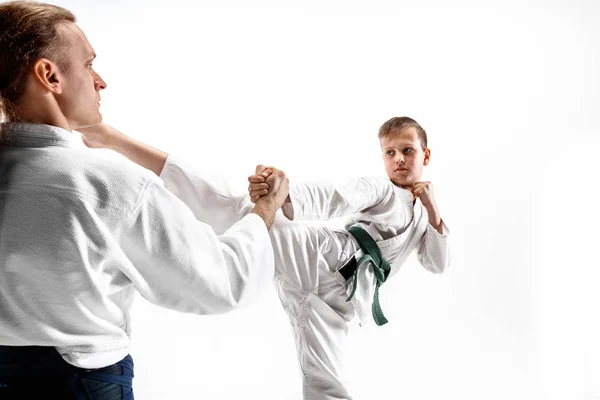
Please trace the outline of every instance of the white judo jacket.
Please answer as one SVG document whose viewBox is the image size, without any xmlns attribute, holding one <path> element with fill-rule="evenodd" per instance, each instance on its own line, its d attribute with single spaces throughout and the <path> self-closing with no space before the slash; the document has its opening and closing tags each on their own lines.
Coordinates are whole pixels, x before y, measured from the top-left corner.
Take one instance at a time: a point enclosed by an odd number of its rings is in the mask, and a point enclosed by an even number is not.
<svg viewBox="0 0 600 400">
<path fill-rule="evenodd" d="M 384 258 L 392 265 L 388 280 L 396 273 L 412 252 L 416 250 L 418 260 L 423 267 L 434 273 L 440 273 L 448 268 L 451 258 L 448 228 L 444 222 L 442 235 L 428 222 L 428 213 L 418 198 L 414 204 L 410 191 L 396 186 L 389 179 L 374 177 L 357 178 L 345 184 L 322 183 L 314 184 L 290 184 L 290 202 L 283 207 L 284 215 L 292 220 L 324 220 L 343 217 L 348 217 L 348 227 L 355 225 L 365 229 L 377 243 Z M 372 319 L 371 310 L 376 281 L 371 265 L 359 267 L 357 289 L 352 301 L 357 317 L 361 326 Z M 363 252 L 350 234 L 346 233 L 348 240 L 342 249 L 336 271 L 343 267 L 351 257 L 361 258 Z M 337 271 L 336 278 L 344 286 L 347 280 Z M 349 295 L 352 290 L 352 282 L 346 287 Z"/>
<path fill-rule="evenodd" d="M 7 141 L 0 148 L 0 345 L 23 346 L 54 346 L 69 364 L 84 368 L 100 368 L 114 363 L 127 356 L 131 332 L 129 312 L 136 290 L 152 303 L 183 312 L 201 314 L 219 314 L 254 301 L 270 283 L 274 274 L 272 249 L 266 225 L 258 215 L 245 213 L 225 228 L 209 195 L 198 200 L 194 212 L 163 185 L 163 180 L 112 151 L 80 148 L 71 132 L 47 125 L 19 123 L 11 125 Z M 215 224 L 218 234 L 210 227 Z"/>
<path fill-rule="evenodd" d="M 348 227 L 355 224 L 366 230 L 378 244 L 383 256 L 391 265 L 390 279 L 412 253 L 416 251 L 418 261 L 428 270 L 439 274 L 448 268 L 451 258 L 451 247 L 449 243 L 449 230 L 444 222 L 442 235 L 429 224 L 427 211 L 418 198 L 413 205 L 412 194 L 407 190 L 393 185 L 389 179 L 376 177 L 357 178 L 345 184 L 323 183 L 302 183 L 290 182 L 290 202 L 282 207 L 283 214 L 290 220 L 325 220 L 344 217 L 349 221 Z M 167 188 L 175 194 L 191 208 L 200 219 L 209 221 L 217 231 L 225 229 L 251 210 L 252 206 L 247 194 L 237 192 L 225 182 L 212 179 L 191 169 L 169 154 L 161 175 Z M 359 268 L 357 289 L 352 301 L 360 326 L 371 320 L 371 308 L 376 282 L 372 268 Z M 341 242 L 328 245 L 328 250 L 341 249 L 332 270 L 337 271 L 352 257 L 361 257 L 362 251 L 350 233 L 346 232 L 336 236 Z M 282 251 L 302 257 L 302 264 L 293 268 L 317 268 L 308 261 L 318 262 L 319 257 L 307 255 L 309 248 L 318 248 L 317 239 L 309 236 L 304 238 L 312 243 L 297 243 L 292 240 L 286 242 L 289 248 L 281 247 L 282 243 L 273 243 L 276 251 Z M 270 240 L 276 241 L 279 235 L 286 235 L 285 226 L 279 227 L 277 219 L 271 233 L 282 230 Z M 339 272 L 335 272 L 335 279 L 346 287 L 349 295 L 353 284 L 348 284 Z M 204 198 L 216 210 L 221 210 L 220 214 L 215 214 L 201 202 Z M 299 275 L 293 269 L 288 272 L 284 266 L 278 273 Z M 293 263 L 293 257 L 283 257 Z M 314 275 L 315 271 L 307 271 L 307 275 Z"/>
</svg>

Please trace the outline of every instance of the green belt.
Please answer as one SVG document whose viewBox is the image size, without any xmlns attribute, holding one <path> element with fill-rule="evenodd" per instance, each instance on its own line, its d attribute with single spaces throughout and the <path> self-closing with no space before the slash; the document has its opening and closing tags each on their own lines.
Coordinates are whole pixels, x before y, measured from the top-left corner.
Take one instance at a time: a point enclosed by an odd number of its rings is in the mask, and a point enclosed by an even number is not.
<svg viewBox="0 0 600 400">
<path fill-rule="evenodd" d="M 391 268 L 388 262 L 384 259 L 378 246 L 372 237 L 363 229 L 357 226 L 352 226 L 347 230 L 356 240 L 363 251 L 364 255 L 359 259 L 355 270 L 353 274 L 353 289 L 346 301 L 350 301 L 353 297 L 357 288 L 358 278 L 358 271 L 360 267 L 368 262 L 372 263 L 375 276 L 377 281 L 372 305 L 372 313 L 375 323 L 379 326 L 386 324 L 388 322 L 383 313 L 379 301 L 379 288 L 386 280 L 389 275 Z"/>
</svg>

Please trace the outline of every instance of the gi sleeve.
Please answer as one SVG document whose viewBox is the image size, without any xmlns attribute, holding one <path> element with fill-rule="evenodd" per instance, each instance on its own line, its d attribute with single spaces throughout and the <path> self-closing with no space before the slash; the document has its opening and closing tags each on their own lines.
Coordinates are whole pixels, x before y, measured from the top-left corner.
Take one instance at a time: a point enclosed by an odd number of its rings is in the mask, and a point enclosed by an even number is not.
<svg viewBox="0 0 600 400">
<path fill-rule="evenodd" d="M 443 234 L 440 234 L 428 221 L 425 233 L 423 235 L 420 245 L 417 250 L 417 258 L 423 267 L 434 273 L 442 273 L 450 266 L 451 256 L 449 241 L 449 230 L 445 223 L 442 220 L 442 227 Z"/>
<path fill-rule="evenodd" d="M 161 179 L 155 178 L 148 183 L 142 196 L 124 224 L 121 236 L 121 247 L 131 262 L 124 272 L 143 296 L 152 303 L 179 311 L 200 314 L 220 314 L 254 301 L 270 283 L 274 273 L 273 251 L 265 223 L 258 215 L 250 214 L 242 218 L 222 234 L 218 236 L 210 226 L 197 220 L 192 211 L 179 199 L 164 187 Z"/>
<path fill-rule="evenodd" d="M 159 177 L 164 181 L 164 186 L 174 194 L 190 208 L 197 219 L 211 226 L 217 234 L 223 233 L 230 227 L 251 211 L 254 207 L 250 200 L 247 192 L 237 192 L 224 180 L 208 172 L 192 168 L 174 156 L 169 154 Z"/>
<path fill-rule="evenodd" d="M 329 219 L 347 216 L 373 207 L 390 198 L 393 194 L 392 184 L 388 180 L 375 178 L 363 178 L 352 179 L 346 184 L 320 183 L 290 184 L 289 195 L 292 203 L 286 203 L 282 208 L 283 213 L 289 220 L 300 219 Z"/>
</svg>

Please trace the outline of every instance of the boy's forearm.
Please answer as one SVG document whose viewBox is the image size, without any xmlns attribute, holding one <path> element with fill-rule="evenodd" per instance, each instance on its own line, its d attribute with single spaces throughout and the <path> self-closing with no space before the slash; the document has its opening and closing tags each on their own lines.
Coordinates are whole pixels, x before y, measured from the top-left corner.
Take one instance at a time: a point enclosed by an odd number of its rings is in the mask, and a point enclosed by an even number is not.
<svg viewBox="0 0 600 400">
<path fill-rule="evenodd" d="M 345 184 L 340 184 L 329 182 L 297 183 L 290 190 L 290 194 L 284 204 L 293 203 L 294 219 L 311 220 L 328 220 L 348 216 L 377 205 L 387 198 L 393 190 L 391 185 L 385 179 L 357 178 Z"/>
<path fill-rule="evenodd" d="M 426 209 L 428 213 L 428 219 L 430 224 L 441 234 L 443 234 L 443 224 L 439 211 L 436 207 L 428 207 L 430 208 L 426 208 Z"/>
<path fill-rule="evenodd" d="M 161 172 L 167 159 L 168 154 L 158 149 L 152 147 L 142 142 L 121 133 L 112 137 L 108 147 L 120 153 L 132 161 L 153 172 L 158 176 Z"/>
</svg>

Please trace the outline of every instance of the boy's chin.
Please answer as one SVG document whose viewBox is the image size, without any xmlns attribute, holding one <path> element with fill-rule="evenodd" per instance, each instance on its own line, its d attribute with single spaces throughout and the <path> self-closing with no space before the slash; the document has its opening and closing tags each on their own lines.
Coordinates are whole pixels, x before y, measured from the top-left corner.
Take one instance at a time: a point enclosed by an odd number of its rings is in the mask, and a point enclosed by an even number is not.
<svg viewBox="0 0 600 400">
<path fill-rule="evenodd" d="M 410 187 L 412 186 L 417 182 L 413 179 L 398 179 L 397 177 L 390 178 L 390 179 L 396 186 L 401 187 Z"/>
</svg>

